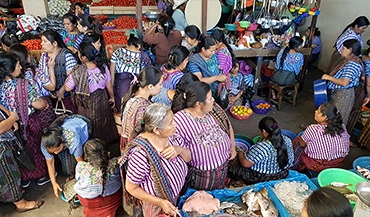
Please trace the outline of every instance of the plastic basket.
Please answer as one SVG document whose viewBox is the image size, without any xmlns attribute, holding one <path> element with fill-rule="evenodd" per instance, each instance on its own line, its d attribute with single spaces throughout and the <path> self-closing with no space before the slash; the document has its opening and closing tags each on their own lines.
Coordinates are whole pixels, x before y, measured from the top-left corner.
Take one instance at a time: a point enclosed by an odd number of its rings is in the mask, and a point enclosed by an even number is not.
<svg viewBox="0 0 370 217">
<path fill-rule="evenodd" d="M 116 26 L 103 26 L 103 29 L 106 30 L 111 30 L 116 28 Z"/>
<path fill-rule="evenodd" d="M 270 110 L 271 106 L 271 104 L 265 101 L 259 100 L 255 100 L 257 101 L 252 102 L 252 108 L 255 113 L 260 114 L 265 114 Z M 270 105 L 270 107 L 266 109 L 261 109 L 256 107 L 256 105 L 260 104 L 261 103 L 266 103 Z"/>
<path fill-rule="evenodd" d="M 358 158 L 353 161 L 353 167 L 357 174 L 361 175 L 362 176 L 357 170 L 356 167 L 358 166 L 362 168 L 364 168 L 370 170 L 370 156 L 363 156 Z M 370 182 L 370 180 L 367 181 Z"/>
<path fill-rule="evenodd" d="M 225 29 L 229 31 L 236 31 L 238 26 L 235 24 L 225 24 Z"/>
<path fill-rule="evenodd" d="M 236 106 L 234 106 L 230 108 L 230 112 L 235 119 L 240 120 L 245 120 L 249 118 L 253 113 L 253 109 L 252 112 L 248 115 L 240 115 L 236 114 L 232 111 L 234 107 L 238 107 Z M 237 105 L 242 107 L 245 108 L 243 107 L 248 108 L 250 107 L 239 105 Z"/>
</svg>

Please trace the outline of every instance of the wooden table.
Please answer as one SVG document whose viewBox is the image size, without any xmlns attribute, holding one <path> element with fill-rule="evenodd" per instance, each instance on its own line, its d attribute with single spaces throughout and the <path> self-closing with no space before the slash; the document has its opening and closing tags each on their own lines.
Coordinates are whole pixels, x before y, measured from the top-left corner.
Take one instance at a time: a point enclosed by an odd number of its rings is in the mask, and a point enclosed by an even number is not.
<svg viewBox="0 0 370 217">
<path fill-rule="evenodd" d="M 263 62 L 263 58 L 266 57 L 276 57 L 281 49 L 255 49 L 251 48 L 253 49 L 233 50 L 235 57 L 242 58 L 249 58 L 256 57 L 257 59 L 257 64 L 256 64 L 252 61 L 250 59 L 246 59 L 246 62 L 252 67 L 256 70 L 254 84 L 254 89 L 257 91 L 261 78 L 261 70 Z M 305 56 L 310 56 L 312 51 L 312 50 L 311 46 L 310 48 L 301 48 L 296 50 L 301 53 Z M 305 68 L 303 68 L 299 75 L 300 87 L 304 86 L 303 85 L 304 79 L 306 72 Z M 306 60 L 304 61 L 307 61 L 307 57 Z"/>
</svg>

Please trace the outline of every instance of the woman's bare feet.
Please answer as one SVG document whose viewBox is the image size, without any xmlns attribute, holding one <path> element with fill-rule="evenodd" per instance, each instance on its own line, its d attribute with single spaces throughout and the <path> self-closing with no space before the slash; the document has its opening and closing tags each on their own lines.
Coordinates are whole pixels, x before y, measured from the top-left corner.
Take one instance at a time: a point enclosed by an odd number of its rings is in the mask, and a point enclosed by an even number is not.
<svg viewBox="0 0 370 217">
<path fill-rule="evenodd" d="M 16 205 L 18 213 L 19 212 L 24 212 L 32 210 L 38 208 L 42 206 L 44 202 L 42 201 L 27 201 L 23 199 L 22 199 L 19 201 L 13 203 Z"/>
</svg>

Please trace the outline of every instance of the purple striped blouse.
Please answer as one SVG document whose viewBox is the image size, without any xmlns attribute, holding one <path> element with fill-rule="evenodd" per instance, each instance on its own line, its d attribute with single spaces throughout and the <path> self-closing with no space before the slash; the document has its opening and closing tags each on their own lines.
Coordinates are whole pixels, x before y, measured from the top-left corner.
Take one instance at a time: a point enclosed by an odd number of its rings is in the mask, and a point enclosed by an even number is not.
<svg viewBox="0 0 370 217">
<path fill-rule="evenodd" d="M 218 58 L 219 62 L 219 64 L 222 71 L 223 69 L 223 74 L 228 73 L 232 68 L 232 56 L 228 49 L 229 48 L 220 48 L 218 52 L 216 54 Z"/>
<path fill-rule="evenodd" d="M 141 188 L 150 194 L 156 196 L 156 183 L 148 161 L 148 158 L 145 152 L 141 148 L 137 147 L 131 150 L 130 155 L 128 162 L 127 172 L 126 177 L 131 183 L 135 184 L 139 184 Z M 177 197 L 179 194 L 184 184 L 188 169 L 187 165 L 180 156 L 178 156 L 171 160 L 164 159 L 161 155 L 159 151 L 158 153 L 162 164 L 169 180 L 172 192 L 174 197 L 174 201 L 177 201 Z"/>
<path fill-rule="evenodd" d="M 337 135 L 333 137 L 328 134 L 324 134 L 324 132 L 326 125 L 318 124 L 313 124 L 308 127 L 304 132 L 301 137 L 307 144 L 307 145 L 304 151 L 311 158 L 321 160 L 333 160 L 347 156 L 349 152 L 349 145 L 350 141 L 349 139 L 350 137 L 344 125 L 342 125 L 345 130 L 341 135 Z"/>
<path fill-rule="evenodd" d="M 361 44 L 361 48 L 363 48 L 363 41 L 362 36 L 361 34 L 357 34 L 352 30 L 349 27 L 338 39 L 336 43 L 336 47 L 339 53 L 341 54 L 341 51 L 343 47 L 343 43 L 347 40 L 352 39 L 354 39 L 358 40 Z"/>
<path fill-rule="evenodd" d="M 191 151 L 192 158 L 189 163 L 191 166 L 201 170 L 211 170 L 217 168 L 228 160 L 230 156 L 230 149 L 232 144 L 230 139 L 226 132 L 222 130 L 214 118 L 208 113 L 203 119 L 195 117 L 184 110 L 181 110 L 174 115 L 174 120 L 178 126 L 175 133 L 174 138 L 180 140 L 177 142 Z"/>
</svg>

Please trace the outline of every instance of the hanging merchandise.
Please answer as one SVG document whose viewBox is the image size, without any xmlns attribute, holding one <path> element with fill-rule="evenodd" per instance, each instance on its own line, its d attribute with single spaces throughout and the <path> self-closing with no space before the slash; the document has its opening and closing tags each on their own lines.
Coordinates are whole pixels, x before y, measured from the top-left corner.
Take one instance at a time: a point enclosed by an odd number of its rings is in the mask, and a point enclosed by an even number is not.
<svg viewBox="0 0 370 217">
<path fill-rule="evenodd" d="M 71 4 L 72 3 L 66 0 L 50 0 L 48 3 L 51 15 L 52 14 L 63 16 L 63 15 L 68 13 L 70 9 Z"/>
</svg>

